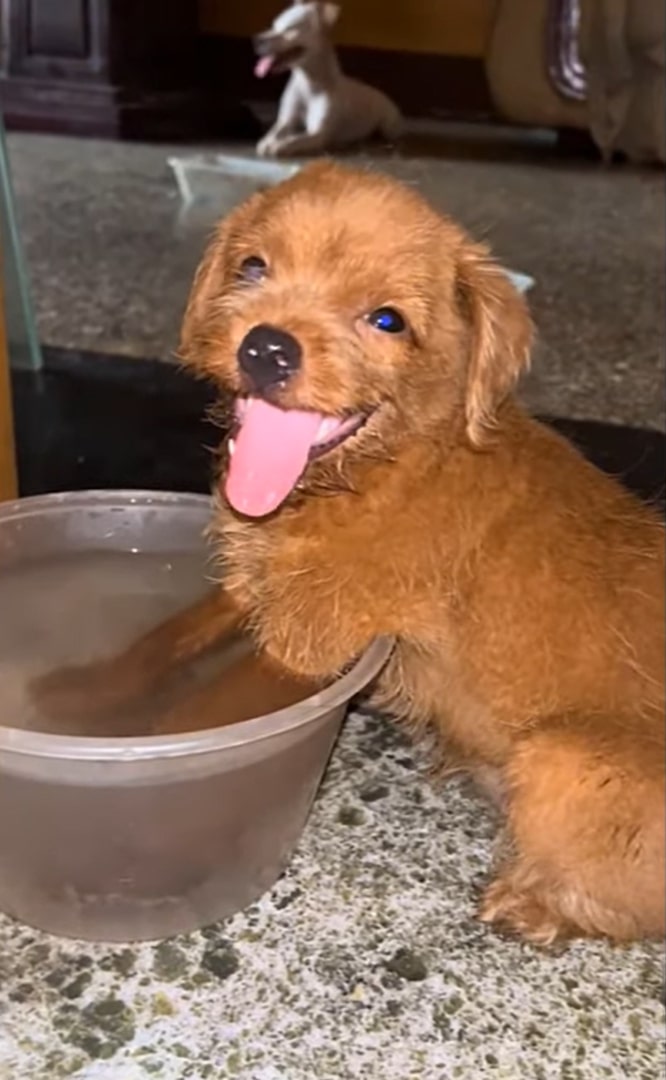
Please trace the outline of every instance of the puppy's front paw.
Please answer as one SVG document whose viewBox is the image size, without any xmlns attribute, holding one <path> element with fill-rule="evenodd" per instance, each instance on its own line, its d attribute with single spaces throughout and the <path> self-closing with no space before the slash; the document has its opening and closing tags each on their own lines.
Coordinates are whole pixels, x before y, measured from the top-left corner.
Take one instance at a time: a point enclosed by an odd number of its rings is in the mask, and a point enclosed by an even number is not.
<svg viewBox="0 0 666 1080">
<path fill-rule="evenodd" d="M 479 914 L 481 921 L 491 924 L 498 929 L 513 933 L 537 946 L 546 947 L 571 936 L 572 930 L 571 924 L 558 913 L 555 906 L 550 906 L 542 889 L 519 884 L 512 880 L 512 874 L 496 878 L 487 889 L 483 897 Z"/>
<path fill-rule="evenodd" d="M 55 720 L 65 720 L 98 711 L 104 707 L 104 699 L 110 688 L 102 664 L 86 666 L 56 669 L 32 680 L 28 687 L 29 696 L 37 710 L 45 716 Z"/>
<path fill-rule="evenodd" d="M 46 722 L 79 729 L 81 722 L 114 715 L 125 710 L 137 695 L 137 671 L 125 664 L 122 668 L 107 660 L 101 660 L 85 665 L 59 668 L 37 677 L 28 684 L 28 694 L 33 706 Z"/>
</svg>

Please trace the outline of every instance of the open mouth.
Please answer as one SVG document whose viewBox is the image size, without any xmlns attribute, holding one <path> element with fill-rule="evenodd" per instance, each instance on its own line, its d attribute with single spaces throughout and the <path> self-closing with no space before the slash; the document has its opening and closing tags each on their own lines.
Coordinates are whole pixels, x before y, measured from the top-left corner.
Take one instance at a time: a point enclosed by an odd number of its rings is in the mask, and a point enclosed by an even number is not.
<svg viewBox="0 0 666 1080">
<path fill-rule="evenodd" d="M 304 54 L 304 50 L 299 46 L 295 46 L 275 53 L 268 53 L 260 56 L 255 65 L 254 72 L 255 76 L 259 78 L 263 78 L 270 74 L 278 74 L 299 61 Z"/>
<path fill-rule="evenodd" d="M 259 397 L 237 398 L 235 409 L 236 432 L 228 441 L 229 462 L 225 484 L 225 494 L 232 507 L 246 516 L 263 517 L 275 511 L 297 485 L 309 462 L 329 453 L 359 431 L 368 418 L 367 414 L 360 413 L 339 417 L 298 409 L 281 409 Z"/>
</svg>

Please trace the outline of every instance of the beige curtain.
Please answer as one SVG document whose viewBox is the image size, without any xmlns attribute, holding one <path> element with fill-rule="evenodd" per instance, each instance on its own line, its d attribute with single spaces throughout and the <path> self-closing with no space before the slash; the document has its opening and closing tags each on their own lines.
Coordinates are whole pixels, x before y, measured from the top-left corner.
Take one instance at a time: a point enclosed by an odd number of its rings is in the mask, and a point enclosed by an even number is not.
<svg viewBox="0 0 666 1080">
<path fill-rule="evenodd" d="M 582 0 L 581 54 L 587 69 L 589 126 L 594 139 L 606 159 L 615 151 L 623 151 L 631 161 L 664 163 L 666 159 L 665 144 L 665 41 L 666 9 L 663 0 Z"/>
</svg>

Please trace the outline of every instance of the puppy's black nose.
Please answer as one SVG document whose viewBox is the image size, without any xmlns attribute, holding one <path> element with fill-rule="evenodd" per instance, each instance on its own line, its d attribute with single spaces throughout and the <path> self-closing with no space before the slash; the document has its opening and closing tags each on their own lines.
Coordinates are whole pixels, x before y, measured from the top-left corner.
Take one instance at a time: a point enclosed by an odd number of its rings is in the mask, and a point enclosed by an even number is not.
<svg viewBox="0 0 666 1080">
<path fill-rule="evenodd" d="M 302 350 L 297 340 L 287 332 L 266 324 L 261 324 L 251 329 L 240 344 L 237 356 L 239 366 L 249 383 L 251 389 L 260 393 L 285 382 L 300 369 Z"/>
</svg>

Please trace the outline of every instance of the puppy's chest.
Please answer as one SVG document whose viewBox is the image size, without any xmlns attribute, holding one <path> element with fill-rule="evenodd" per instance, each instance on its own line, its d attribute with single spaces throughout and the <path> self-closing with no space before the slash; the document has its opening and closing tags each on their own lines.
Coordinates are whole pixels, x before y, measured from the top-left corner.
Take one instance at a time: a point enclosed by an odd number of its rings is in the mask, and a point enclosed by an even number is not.
<svg viewBox="0 0 666 1080">
<path fill-rule="evenodd" d="M 326 676 L 339 670 L 380 632 L 382 598 L 368 595 L 367 584 L 355 561 L 317 537 L 281 535 L 280 530 L 250 526 L 240 529 L 232 524 L 224 532 L 224 559 L 227 586 L 237 599 L 256 638 L 268 652 L 291 670 L 309 675 Z"/>
<path fill-rule="evenodd" d="M 391 659 L 380 678 L 375 700 L 398 717 L 406 720 L 418 731 L 430 728 L 460 757 L 500 763 L 505 757 L 509 741 L 507 734 L 496 721 L 492 702 L 470 684 L 450 630 L 444 622 L 436 636 L 419 640 L 399 639 Z"/>
</svg>

